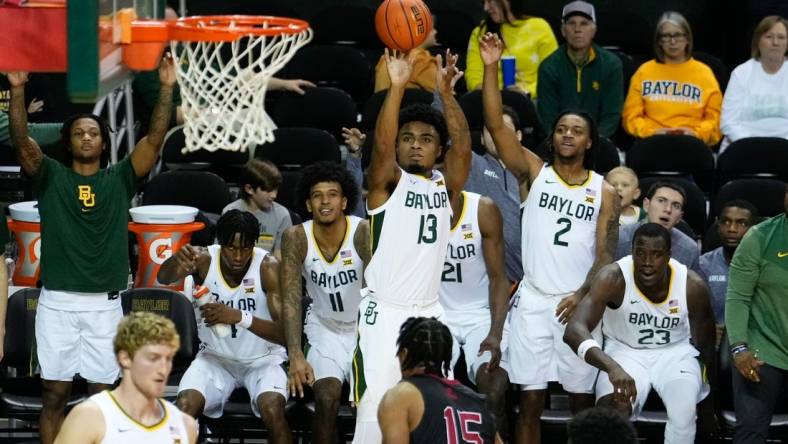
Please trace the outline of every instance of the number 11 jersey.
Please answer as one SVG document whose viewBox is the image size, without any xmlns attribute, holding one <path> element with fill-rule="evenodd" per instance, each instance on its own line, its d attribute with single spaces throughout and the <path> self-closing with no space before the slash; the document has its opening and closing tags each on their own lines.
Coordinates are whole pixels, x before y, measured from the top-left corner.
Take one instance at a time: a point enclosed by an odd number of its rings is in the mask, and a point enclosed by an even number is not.
<svg viewBox="0 0 788 444">
<path fill-rule="evenodd" d="M 573 293 L 582 285 L 595 259 L 597 221 L 600 211 L 604 178 L 589 169 L 587 181 L 578 185 L 569 185 L 555 172 L 552 166 L 545 165 L 532 184 L 528 197 L 522 206 L 522 258 L 525 281 L 542 293 L 554 295 Z"/>
</svg>

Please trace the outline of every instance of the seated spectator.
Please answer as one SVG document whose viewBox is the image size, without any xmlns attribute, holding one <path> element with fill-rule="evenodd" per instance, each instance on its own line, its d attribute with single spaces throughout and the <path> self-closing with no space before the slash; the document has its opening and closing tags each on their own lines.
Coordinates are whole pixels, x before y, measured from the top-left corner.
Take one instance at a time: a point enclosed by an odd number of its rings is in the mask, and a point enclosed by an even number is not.
<svg viewBox="0 0 788 444">
<path fill-rule="evenodd" d="M 749 202 L 742 200 L 733 200 L 725 204 L 719 214 L 717 230 L 722 246 L 706 253 L 700 257 L 699 264 L 702 276 L 706 281 L 710 290 L 711 302 L 717 328 L 717 344 L 719 344 L 724 324 L 725 297 L 728 283 L 729 266 L 734 254 L 742 239 L 751 226 L 758 222 L 758 210 Z"/>
<path fill-rule="evenodd" d="M 61 135 L 62 123 L 27 123 L 28 135 L 41 146 L 50 145 L 61 141 Z M 9 116 L 4 112 L 0 112 L 0 145 L 9 145 L 11 142 L 9 127 Z"/>
<path fill-rule="evenodd" d="M 638 222 L 646 217 L 645 211 L 638 206 L 632 203 L 640 197 L 641 193 L 637 176 L 633 170 L 624 166 L 620 166 L 610 170 L 604 179 L 613 186 L 621 199 L 621 213 L 619 219 L 619 225 L 626 225 Z"/>
<path fill-rule="evenodd" d="M 595 9 L 592 5 L 583 1 L 573 1 L 563 8 L 561 33 L 567 41 L 542 62 L 538 71 L 538 110 L 541 120 L 545 127 L 553 127 L 557 116 L 563 109 L 578 108 L 587 112 L 596 120 L 600 135 L 609 138 L 615 133 L 619 125 L 623 100 L 622 63 L 616 55 L 593 43 L 596 32 Z"/>
<path fill-rule="evenodd" d="M 615 258 L 616 261 L 630 254 L 632 242 L 636 229 L 647 222 L 657 223 L 669 230 L 671 235 L 671 257 L 696 272 L 700 274 L 699 262 L 700 250 L 696 241 L 676 228 L 683 215 L 683 208 L 686 202 L 686 192 L 680 185 L 666 181 L 657 181 L 650 187 L 643 201 L 643 207 L 647 214 L 646 218 L 634 224 L 622 225 L 619 229 L 619 235 Z"/>
<path fill-rule="evenodd" d="M 537 92 L 537 73 L 539 64 L 557 49 L 557 42 L 550 26 L 544 19 L 527 15 L 525 11 L 525 0 L 484 0 L 484 8 L 487 15 L 481 24 L 474 29 L 470 37 L 466 58 L 467 63 L 465 74 L 468 90 L 482 89 L 483 67 L 479 52 L 479 40 L 488 32 L 498 34 L 504 42 L 504 56 L 515 56 L 516 82 L 511 88 L 536 98 Z M 503 87 L 502 75 L 499 73 L 499 87 Z"/>
<path fill-rule="evenodd" d="M 592 444 L 603 443 L 634 444 L 638 443 L 636 430 L 630 421 L 618 412 L 610 408 L 602 407 L 592 407 L 577 414 L 569 422 L 567 428 L 569 444 Z"/>
<path fill-rule="evenodd" d="M 256 159 L 251 159 L 242 170 L 239 180 L 241 197 L 229 204 L 222 210 L 222 214 L 234 209 L 251 212 L 257 219 L 260 225 L 260 230 L 256 246 L 273 253 L 277 258 L 281 257 L 280 252 L 282 232 L 293 224 L 292 223 L 288 209 L 275 201 L 282 178 L 281 174 L 276 166 L 272 162 Z"/>
<path fill-rule="evenodd" d="M 637 138 L 644 138 L 657 134 L 683 134 L 697 137 L 710 147 L 721 140 L 719 124 L 722 95 L 717 81 L 711 69 L 706 65 L 692 58 L 693 37 L 689 24 L 680 13 L 669 11 L 662 15 L 657 25 L 654 40 L 655 59 L 644 63 L 633 75 L 622 113 L 622 125 L 627 132 Z"/>
<path fill-rule="evenodd" d="M 434 92 L 436 84 L 436 73 L 437 67 L 434 56 L 429 52 L 429 48 L 437 45 L 436 35 L 438 31 L 434 25 L 431 31 L 423 43 L 417 47 L 414 48 L 409 51 L 415 53 L 411 77 L 406 85 L 406 88 L 416 88 L 425 90 L 429 92 Z M 377 92 L 388 89 L 391 83 L 388 73 L 384 56 L 381 56 L 375 68 L 375 78 L 374 91 Z"/>
<path fill-rule="evenodd" d="M 753 33 L 751 59 L 735 68 L 730 78 L 722 104 L 721 129 L 725 136 L 719 150 L 724 150 L 731 142 L 748 137 L 779 137 L 788 139 L 788 65 L 784 64 L 788 50 L 788 21 L 779 16 L 773 15 L 762 19 Z"/>
</svg>

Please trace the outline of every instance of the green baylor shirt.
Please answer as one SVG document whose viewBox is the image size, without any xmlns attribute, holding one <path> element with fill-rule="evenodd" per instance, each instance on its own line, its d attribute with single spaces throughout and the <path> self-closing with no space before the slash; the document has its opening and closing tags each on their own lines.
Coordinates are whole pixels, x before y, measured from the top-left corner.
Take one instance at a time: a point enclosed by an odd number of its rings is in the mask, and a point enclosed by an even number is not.
<svg viewBox="0 0 788 444">
<path fill-rule="evenodd" d="M 137 179 L 129 157 L 90 176 L 82 176 L 54 159 L 44 156 L 41 166 L 33 178 L 33 190 L 37 197 L 41 223 L 41 246 L 40 277 L 45 288 L 52 290 L 94 293 L 118 291 L 127 289 L 129 268 L 128 255 L 128 224 L 130 201 L 136 192 Z"/>
</svg>

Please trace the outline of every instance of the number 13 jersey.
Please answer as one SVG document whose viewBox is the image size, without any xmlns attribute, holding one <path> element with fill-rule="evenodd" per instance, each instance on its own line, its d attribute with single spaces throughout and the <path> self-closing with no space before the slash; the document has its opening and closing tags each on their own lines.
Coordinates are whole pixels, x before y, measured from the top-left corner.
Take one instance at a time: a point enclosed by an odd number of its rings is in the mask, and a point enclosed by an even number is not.
<svg viewBox="0 0 788 444">
<path fill-rule="evenodd" d="M 369 211 L 372 249 L 372 257 L 365 271 L 366 284 L 377 298 L 397 305 L 428 305 L 437 301 L 442 271 L 448 244 L 452 212 L 444 177 L 440 172 L 434 171 L 431 179 L 401 171 L 400 180 L 384 205 Z"/>
<path fill-rule="evenodd" d="M 604 178 L 589 169 L 587 181 L 578 185 L 569 185 L 555 172 L 552 166 L 545 165 L 532 184 L 528 197 L 522 206 L 522 258 L 525 281 L 542 293 L 555 295 L 572 293 L 582 285 L 594 261 L 596 244 L 596 230 L 601 204 Z"/>
</svg>

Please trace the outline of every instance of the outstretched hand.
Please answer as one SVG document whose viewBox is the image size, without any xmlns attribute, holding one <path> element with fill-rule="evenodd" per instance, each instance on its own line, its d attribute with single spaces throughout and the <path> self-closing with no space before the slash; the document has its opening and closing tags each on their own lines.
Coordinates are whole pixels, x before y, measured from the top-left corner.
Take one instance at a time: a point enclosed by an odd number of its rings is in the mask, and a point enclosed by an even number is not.
<svg viewBox="0 0 788 444">
<path fill-rule="evenodd" d="M 497 64 L 501 57 L 503 50 L 503 43 L 497 34 L 487 32 L 480 40 L 480 53 L 482 60 L 485 65 Z"/>
<path fill-rule="evenodd" d="M 447 48 L 445 58 L 445 65 L 443 57 L 439 54 L 435 57 L 437 66 L 436 75 L 436 83 L 441 93 L 452 93 L 454 86 L 464 73 L 457 68 L 458 55 L 452 54 L 450 50 Z"/>
<path fill-rule="evenodd" d="M 174 59 L 170 53 L 166 53 L 162 59 L 159 66 L 158 70 L 160 83 L 167 86 L 173 86 L 176 81 L 176 71 Z"/>
<path fill-rule="evenodd" d="M 397 86 L 404 87 L 410 79 L 413 70 L 414 52 L 411 52 L 407 54 L 395 51 L 389 52 L 389 49 L 385 49 L 384 53 L 387 69 L 392 86 Z"/>
<path fill-rule="evenodd" d="M 28 80 L 28 73 L 23 71 L 15 71 L 6 73 L 9 82 L 12 87 L 19 86 L 23 86 Z"/>
</svg>

